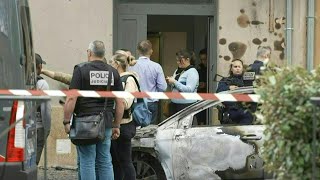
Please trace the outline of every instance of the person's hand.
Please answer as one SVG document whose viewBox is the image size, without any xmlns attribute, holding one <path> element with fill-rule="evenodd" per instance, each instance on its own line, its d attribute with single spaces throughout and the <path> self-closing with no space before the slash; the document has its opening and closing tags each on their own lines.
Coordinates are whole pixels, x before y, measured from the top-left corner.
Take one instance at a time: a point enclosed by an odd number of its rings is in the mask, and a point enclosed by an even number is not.
<svg viewBox="0 0 320 180">
<path fill-rule="evenodd" d="M 166 80 L 168 84 L 174 84 L 176 80 L 175 80 L 173 76 L 169 76 L 165 78 L 167 79 Z"/>
<path fill-rule="evenodd" d="M 230 91 L 231 90 L 234 90 L 238 88 L 238 86 L 233 85 L 229 86 Z"/>
<path fill-rule="evenodd" d="M 112 128 L 112 139 L 114 140 L 118 138 L 119 138 L 120 134 L 120 128 Z"/>
<path fill-rule="evenodd" d="M 66 124 L 64 125 L 65 131 L 68 135 L 70 132 L 70 124 Z"/>
</svg>

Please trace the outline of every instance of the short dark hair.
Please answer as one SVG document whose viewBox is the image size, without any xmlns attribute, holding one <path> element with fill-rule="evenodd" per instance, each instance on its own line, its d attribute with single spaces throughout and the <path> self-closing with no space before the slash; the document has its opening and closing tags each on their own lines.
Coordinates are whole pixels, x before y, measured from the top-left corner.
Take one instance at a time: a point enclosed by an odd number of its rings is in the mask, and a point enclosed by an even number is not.
<svg viewBox="0 0 320 180">
<path fill-rule="evenodd" d="M 179 58 L 188 58 L 190 60 L 190 64 L 193 65 L 195 64 L 195 53 L 192 51 L 184 49 L 179 50 L 177 53 L 176 51 L 176 56 Z"/>
<path fill-rule="evenodd" d="M 199 55 L 203 55 L 203 54 L 207 55 L 207 49 L 205 48 L 199 51 Z"/>
<path fill-rule="evenodd" d="M 137 46 L 137 49 L 141 55 L 147 55 L 152 49 L 152 43 L 148 40 L 142 40 L 144 41 L 140 41 Z"/>
</svg>

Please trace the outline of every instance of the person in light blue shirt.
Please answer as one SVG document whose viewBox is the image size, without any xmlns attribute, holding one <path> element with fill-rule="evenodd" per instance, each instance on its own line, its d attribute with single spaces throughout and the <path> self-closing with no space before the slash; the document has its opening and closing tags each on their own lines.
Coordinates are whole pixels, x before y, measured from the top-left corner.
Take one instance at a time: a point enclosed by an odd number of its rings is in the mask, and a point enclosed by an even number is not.
<svg viewBox="0 0 320 180">
<path fill-rule="evenodd" d="M 140 56 L 135 65 L 129 68 L 129 71 L 132 71 L 137 73 L 139 77 L 141 91 L 150 92 L 162 92 L 166 91 L 167 87 L 167 85 L 162 67 L 157 63 L 150 60 L 150 58 L 153 52 L 152 45 L 150 41 L 148 40 L 144 40 L 140 42 L 139 42 L 137 46 L 137 50 L 138 50 Z M 158 114 L 158 99 L 147 99 L 148 105 L 149 110 L 152 112 L 152 123 L 156 122 L 156 121 Z"/>
<path fill-rule="evenodd" d="M 194 53 L 186 50 L 181 50 L 176 53 L 176 57 L 178 66 L 178 69 L 174 72 L 173 76 L 165 78 L 170 86 L 171 84 L 172 92 L 197 93 L 197 89 L 199 85 L 199 76 L 198 72 L 193 65 L 194 63 Z M 171 100 L 170 109 L 171 110 L 170 115 L 171 115 L 181 110 L 195 102 L 196 102 L 196 100 L 174 99 Z"/>
</svg>

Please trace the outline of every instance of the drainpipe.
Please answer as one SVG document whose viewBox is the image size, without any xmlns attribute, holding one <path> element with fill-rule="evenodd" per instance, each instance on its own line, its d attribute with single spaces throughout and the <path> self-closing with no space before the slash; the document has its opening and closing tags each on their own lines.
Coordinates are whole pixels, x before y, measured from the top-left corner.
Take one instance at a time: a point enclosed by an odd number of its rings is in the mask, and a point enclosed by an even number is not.
<svg viewBox="0 0 320 180">
<path fill-rule="evenodd" d="M 292 29 L 293 23 L 292 24 L 293 14 L 292 12 L 293 10 L 292 0 L 286 0 L 286 30 L 285 28 L 286 34 L 286 48 L 285 53 L 287 61 L 287 66 L 291 66 L 292 64 L 292 35 L 293 27 Z"/>
<path fill-rule="evenodd" d="M 314 5 L 315 7 L 315 1 L 313 0 L 308 0 L 307 19 L 307 70 L 310 71 L 313 69 L 314 63 L 314 41 L 315 35 L 314 37 L 315 29 L 315 10 Z"/>
</svg>

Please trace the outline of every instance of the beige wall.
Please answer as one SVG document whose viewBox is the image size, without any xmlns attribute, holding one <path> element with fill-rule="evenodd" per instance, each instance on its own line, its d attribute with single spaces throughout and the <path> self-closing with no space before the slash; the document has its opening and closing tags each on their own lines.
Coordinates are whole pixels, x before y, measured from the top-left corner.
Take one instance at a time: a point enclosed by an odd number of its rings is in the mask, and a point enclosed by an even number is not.
<svg viewBox="0 0 320 180">
<path fill-rule="evenodd" d="M 275 62 L 278 64 L 283 64 L 287 61 L 283 57 L 283 49 L 281 46 L 285 36 L 284 31 L 285 26 L 284 21 L 282 23 L 282 18 L 285 17 L 285 0 L 274 0 L 274 5 L 271 12 L 274 17 L 269 19 L 269 3 L 273 0 L 243 0 L 239 1 L 231 0 L 219 0 L 219 15 L 218 39 L 218 73 L 222 75 L 227 75 L 228 67 L 232 58 L 241 58 L 246 64 L 250 64 L 255 60 L 257 47 L 260 45 L 272 47 L 272 56 L 271 61 Z"/>
<path fill-rule="evenodd" d="M 163 39 L 164 43 L 163 50 L 163 56 L 162 65 L 164 72 L 165 76 L 172 76 L 174 72 L 177 68 L 178 66 L 176 60 L 176 52 L 181 49 L 185 49 L 187 45 L 187 33 L 185 32 L 163 32 Z"/>
<path fill-rule="evenodd" d="M 93 1 L 85 0 L 78 0 L 74 1 L 68 0 L 29 0 L 33 31 L 33 36 L 35 51 L 39 53 L 48 62 L 44 67 L 52 70 L 72 73 L 74 65 L 87 60 L 86 57 L 86 50 L 90 42 L 94 40 L 101 40 L 105 43 L 107 51 L 107 57 L 110 57 L 112 52 L 112 41 L 113 19 L 113 5 L 111 0 L 97 0 Z M 59 89 L 65 87 L 60 84 L 51 80 L 48 80 L 51 89 Z"/>
<path fill-rule="evenodd" d="M 85 0 L 40 0 L 29 0 L 33 31 L 33 36 L 35 52 L 38 52 L 47 63 L 44 67 L 51 70 L 72 73 L 74 65 L 87 60 L 86 57 L 86 51 L 89 43 L 94 40 L 101 40 L 105 43 L 107 51 L 107 57 L 111 57 L 112 50 L 113 10 L 113 5 L 111 0 L 97 0 L 93 1 Z M 76 166 L 76 153 L 73 145 L 69 141 L 61 144 L 60 149 L 65 148 L 72 147 L 70 152 L 65 154 L 58 153 L 57 142 L 61 139 L 69 139 L 64 132 L 62 123 L 63 117 L 63 111 L 62 106 L 57 105 L 57 99 L 53 99 L 52 122 L 51 134 L 48 139 L 48 166 L 63 165 L 69 165 Z M 47 79 L 51 89 L 57 89 L 66 88 L 68 87 L 49 79 Z"/>
</svg>

